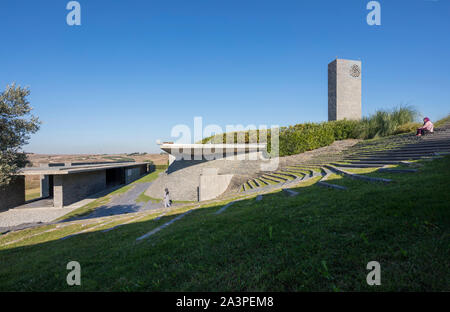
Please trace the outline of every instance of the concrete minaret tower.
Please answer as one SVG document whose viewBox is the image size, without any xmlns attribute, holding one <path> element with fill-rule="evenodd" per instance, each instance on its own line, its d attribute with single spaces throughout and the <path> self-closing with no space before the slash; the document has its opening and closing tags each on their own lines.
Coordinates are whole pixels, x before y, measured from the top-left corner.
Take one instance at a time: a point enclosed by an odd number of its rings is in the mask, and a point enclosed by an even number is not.
<svg viewBox="0 0 450 312">
<path fill-rule="evenodd" d="M 353 120 L 357 120 L 361 119 L 361 61 L 351 60 L 337 59 L 328 64 L 328 121 L 346 119 Z"/>
</svg>

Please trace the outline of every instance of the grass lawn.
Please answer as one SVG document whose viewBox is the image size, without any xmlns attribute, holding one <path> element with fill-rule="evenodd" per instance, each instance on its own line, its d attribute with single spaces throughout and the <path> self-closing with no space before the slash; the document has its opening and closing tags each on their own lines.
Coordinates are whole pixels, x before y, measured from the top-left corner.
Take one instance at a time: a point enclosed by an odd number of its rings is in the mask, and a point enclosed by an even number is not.
<svg viewBox="0 0 450 312">
<path fill-rule="evenodd" d="M 159 219 L 150 214 L 143 220 L 128 224 L 109 232 L 95 231 L 62 240 L 57 239 L 70 233 L 70 227 L 27 238 L 30 233 L 38 234 L 48 228 L 31 229 L 0 236 L 0 290 L 69 291 L 115 290 L 120 291 L 366 291 L 450 291 L 450 205 L 450 156 L 430 162 L 424 162 L 417 173 L 368 173 L 367 176 L 380 176 L 393 179 L 391 183 L 372 183 L 351 179 L 338 175 L 333 176 L 331 183 L 344 182 L 349 189 L 345 191 L 320 187 L 313 184 L 317 179 L 294 189 L 300 194 L 292 198 L 281 192 L 264 195 L 262 202 L 251 198 L 236 202 L 219 215 L 214 213 L 226 203 L 213 203 L 199 208 L 145 240 L 136 243 L 136 238 L 167 222 L 190 208 L 183 207 Z M 81 286 L 69 287 L 66 283 L 68 261 L 78 261 L 81 266 Z M 366 266 L 369 261 L 378 261 L 381 266 L 381 286 L 368 286 L 366 282 L 367 271 Z M 22 241 L 5 246 L 4 243 L 21 238 Z"/>
</svg>

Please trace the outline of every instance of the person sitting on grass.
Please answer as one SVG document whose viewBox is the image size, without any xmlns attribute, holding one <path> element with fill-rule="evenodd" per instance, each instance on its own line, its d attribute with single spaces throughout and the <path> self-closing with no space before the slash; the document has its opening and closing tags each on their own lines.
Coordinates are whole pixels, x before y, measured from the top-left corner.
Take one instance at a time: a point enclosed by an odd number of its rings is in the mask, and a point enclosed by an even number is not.
<svg viewBox="0 0 450 312">
<path fill-rule="evenodd" d="M 426 117 L 423 119 L 424 123 L 423 126 L 417 129 L 417 133 L 416 136 L 419 136 L 424 135 L 428 133 L 433 133 L 434 129 L 434 125 L 433 124 L 428 117 Z"/>
</svg>

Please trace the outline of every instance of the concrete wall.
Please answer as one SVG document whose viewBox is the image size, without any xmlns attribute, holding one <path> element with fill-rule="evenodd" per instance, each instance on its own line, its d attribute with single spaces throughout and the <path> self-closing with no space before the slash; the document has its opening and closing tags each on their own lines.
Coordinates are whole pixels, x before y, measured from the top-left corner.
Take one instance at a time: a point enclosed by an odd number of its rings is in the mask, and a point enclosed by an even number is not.
<svg viewBox="0 0 450 312">
<path fill-rule="evenodd" d="M 172 163 L 168 170 L 160 175 L 150 186 L 144 194 L 154 198 L 163 198 L 165 188 L 169 189 L 171 195 L 171 199 L 175 200 L 194 201 L 199 201 L 200 185 L 200 176 L 205 174 L 205 169 L 211 168 L 215 169 L 219 175 L 232 175 L 234 180 L 242 176 L 242 182 L 250 177 L 256 177 L 262 169 L 262 165 L 268 162 L 261 160 L 234 160 L 234 156 L 230 158 L 224 158 L 210 161 L 202 160 L 178 160 Z M 240 187 L 236 184 L 236 190 Z"/>
<path fill-rule="evenodd" d="M 141 176 L 139 167 L 132 167 L 134 168 L 129 168 L 125 169 L 125 184 L 128 184 L 136 180 Z"/>
<path fill-rule="evenodd" d="M 138 179 L 143 175 L 148 172 L 148 165 L 139 165 L 139 166 L 128 168 L 125 169 L 125 184 L 126 184 L 130 183 Z"/>
<path fill-rule="evenodd" d="M 342 119 L 357 120 L 361 119 L 361 79 L 362 75 L 361 70 L 361 62 L 359 61 L 338 59 L 328 64 L 328 120 L 340 120 Z"/>
<path fill-rule="evenodd" d="M 54 206 L 61 208 L 81 200 L 106 188 L 106 170 L 99 170 L 90 172 L 78 173 L 63 175 L 54 175 Z"/>
<path fill-rule="evenodd" d="M 50 195 L 49 190 L 49 176 L 47 175 L 41 175 L 40 178 L 40 196 L 41 198 L 45 198 L 49 196 Z"/>
<path fill-rule="evenodd" d="M 233 174 L 221 175 L 216 175 L 213 174 L 209 175 L 201 175 L 199 185 L 199 201 L 203 201 L 213 199 L 217 197 L 226 191 L 233 177 Z"/>
<path fill-rule="evenodd" d="M 25 176 L 16 176 L 10 184 L 4 187 L 0 187 L 0 211 L 5 211 L 16 206 L 21 205 L 25 203 Z"/>
</svg>

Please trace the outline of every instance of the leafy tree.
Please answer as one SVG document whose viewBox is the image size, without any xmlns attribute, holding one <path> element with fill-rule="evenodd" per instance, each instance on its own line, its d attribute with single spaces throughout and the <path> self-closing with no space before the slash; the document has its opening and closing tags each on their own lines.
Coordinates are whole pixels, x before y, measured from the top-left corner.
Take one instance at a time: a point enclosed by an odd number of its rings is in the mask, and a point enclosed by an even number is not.
<svg viewBox="0 0 450 312">
<path fill-rule="evenodd" d="M 32 108 L 26 97 L 30 94 L 30 90 L 13 84 L 7 86 L 5 91 L 0 93 L 0 186 L 8 185 L 19 168 L 24 167 L 27 163 L 27 158 L 25 153 L 21 150 L 22 146 L 26 145 L 29 139 L 29 135 L 39 130 L 40 122 L 37 117 L 30 114 Z"/>
</svg>

